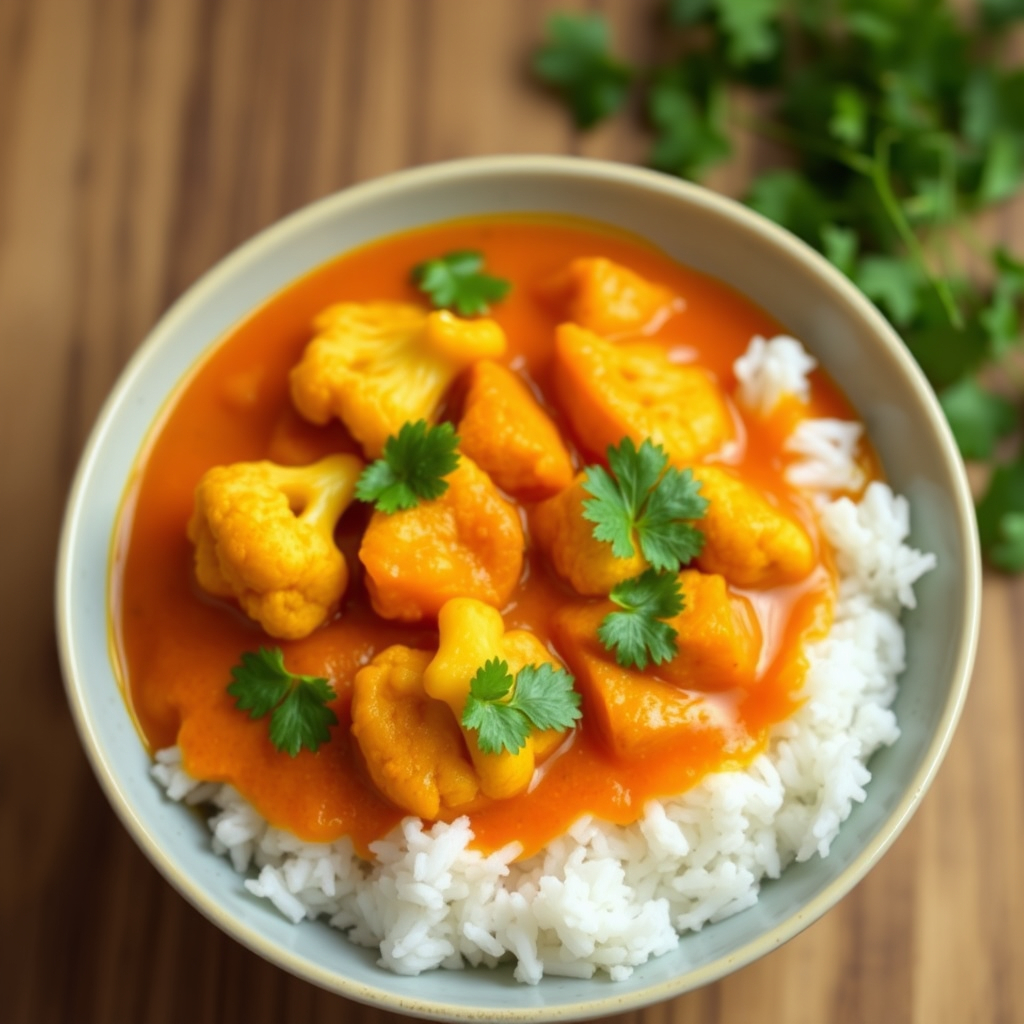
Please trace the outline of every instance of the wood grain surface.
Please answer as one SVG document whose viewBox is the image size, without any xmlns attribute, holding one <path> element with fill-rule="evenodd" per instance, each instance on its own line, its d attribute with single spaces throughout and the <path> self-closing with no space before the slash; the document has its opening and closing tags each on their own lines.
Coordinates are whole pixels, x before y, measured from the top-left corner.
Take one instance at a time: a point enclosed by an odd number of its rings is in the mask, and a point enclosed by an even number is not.
<svg viewBox="0 0 1024 1024">
<path fill-rule="evenodd" d="M 370 1022 L 396 1019 L 319 990 L 260 960 L 209 924 L 162 880 L 115 819 L 88 767 L 66 705 L 55 651 L 52 600 L 56 542 L 70 476 L 101 403 L 128 357 L 170 302 L 215 261 L 262 227 L 319 196 L 393 169 L 464 155 L 518 151 L 571 152 L 634 161 L 644 159 L 645 137 L 625 119 L 580 138 L 559 108 L 531 84 L 524 65 L 548 12 L 580 3 L 487 0 L 0 0 L 0 649 L 6 666 L 0 722 L 0 1019 L 21 1024 L 119 1022 Z M 833 911 L 779 951 L 710 987 L 620 1019 L 649 1024 L 915 1022 L 1024 1022 L 1024 697 L 1024 579 L 986 577 L 982 641 L 970 700 L 945 764 L 919 812 L 880 865 Z M 642 59 L 654 4 L 639 0 L 590 4 L 610 15 L 623 53 Z M 733 193 L 766 155 L 753 144 L 714 183 Z M 991 229 L 1022 248 L 1024 209 L 1019 205 L 991 217 Z"/>
</svg>

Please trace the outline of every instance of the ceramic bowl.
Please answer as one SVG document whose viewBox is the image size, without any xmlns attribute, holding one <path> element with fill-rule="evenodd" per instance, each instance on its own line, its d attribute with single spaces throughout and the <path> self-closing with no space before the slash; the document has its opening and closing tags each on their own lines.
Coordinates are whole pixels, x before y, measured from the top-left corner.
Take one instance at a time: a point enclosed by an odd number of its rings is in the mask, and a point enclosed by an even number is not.
<svg viewBox="0 0 1024 1024">
<path fill-rule="evenodd" d="M 68 696 L 87 753 L 111 803 L 145 853 L 187 899 L 232 937 L 289 971 L 344 996 L 402 1013 L 451 1020 L 541 1021 L 600 1017 L 660 1001 L 713 981 L 776 948 L 824 913 L 858 882 L 895 839 L 918 805 L 944 757 L 967 691 L 977 633 L 980 572 L 971 500 L 955 445 L 927 383 L 885 320 L 851 283 L 803 243 L 737 203 L 663 175 L 620 165 L 560 157 L 498 157 L 466 160 L 415 169 L 357 186 L 312 204 L 258 235 L 211 270 L 168 311 L 133 358 L 103 409 L 80 464 L 67 509 L 57 578 L 59 642 Z M 202 353 L 250 310 L 306 271 L 355 246 L 420 225 L 473 215 L 522 211 L 566 214 L 602 221 L 642 236 L 676 259 L 725 281 L 768 311 L 807 346 L 845 391 L 864 421 L 890 481 L 916 511 L 911 543 L 938 555 L 938 568 L 918 583 L 918 608 L 905 616 L 909 662 L 895 707 L 904 733 L 896 744 L 874 756 L 868 796 L 846 822 L 828 857 L 793 866 L 764 886 L 756 907 L 683 938 L 676 950 L 648 963 L 623 982 L 546 978 L 536 988 L 517 985 L 508 970 L 437 972 L 414 978 L 392 976 L 376 966 L 376 953 L 352 945 L 324 924 L 289 925 L 270 905 L 247 895 L 227 862 L 210 851 L 208 832 L 199 817 L 167 802 L 149 775 L 150 762 L 118 688 L 109 650 L 108 604 L 111 540 L 118 508 L 141 445 L 168 395 Z"/>
</svg>

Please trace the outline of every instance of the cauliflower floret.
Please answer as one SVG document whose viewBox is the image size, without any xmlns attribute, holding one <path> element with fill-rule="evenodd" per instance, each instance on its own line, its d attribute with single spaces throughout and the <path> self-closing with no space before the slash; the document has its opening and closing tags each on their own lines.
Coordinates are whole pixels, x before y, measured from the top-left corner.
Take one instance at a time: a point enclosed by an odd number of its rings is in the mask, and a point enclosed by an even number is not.
<svg viewBox="0 0 1024 1024">
<path fill-rule="evenodd" d="M 457 722 L 447 704 L 428 695 L 424 687 L 424 674 L 433 654 L 396 644 L 381 652 L 355 675 L 352 693 L 352 731 L 374 784 L 388 799 L 405 810 L 429 821 L 437 818 L 442 809 L 458 811 L 478 797 L 479 785 Z"/>
<path fill-rule="evenodd" d="M 629 558 L 621 558 L 614 556 L 611 544 L 593 537 L 594 523 L 583 517 L 583 503 L 593 497 L 583 489 L 585 474 L 580 473 L 566 490 L 534 507 L 530 514 L 530 527 L 538 545 L 547 555 L 555 569 L 579 594 L 589 596 L 606 596 L 619 583 L 643 572 L 649 565 L 637 546 Z"/>
<path fill-rule="evenodd" d="M 696 561 L 699 568 L 706 572 L 720 574 L 737 587 L 768 587 L 795 582 L 807 576 L 815 566 L 816 556 L 811 537 L 797 521 L 773 505 L 756 488 L 722 468 L 698 465 L 693 471 L 694 478 L 701 483 L 701 494 L 710 501 L 699 526 L 705 536 L 705 544 Z"/>
<path fill-rule="evenodd" d="M 500 613 L 489 605 L 469 598 L 457 598 L 445 603 L 438 617 L 440 638 L 438 651 L 424 673 L 424 688 L 429 695 L 447 704 L 460 724 L 472 680 L 479 668 L 492 659 L 505 660 L 513 677 L 527 665 L 551 664 L 557 669 L 563 668 L 537 636 L 525 630 L 506 631 Z M 536 764 L 558 747 L 566 731 L 532 729 L 524 746 L 514 754 L 506 750 L 493 754 L 480 751 L 476 731 L 463 729 L 463 733 L 483 794 L 493 799 L 504 799 L 523 792 L 531 782 Z"/>
<path fill-rule="evenodd" d="M 412 304 L 389 302 L 335 304 L 321 312 L 312 324 L 316 333 L 290 375 L 291 397 L 302 416 L 321 426 L 335 416 L 342 421 L 370 459 L 381 456 L 385 440 L 407 422 L 434 421 L 441 398 L 455 377 L 479 358 L 497 358 L 505 352 L 506 340 L 500 325 L 489 319 L 463 320 L 446 311 L 428 312 Z"/>
<path fill-rule="evenodd" d="M 523 382 L 511 371 L 493 361 L 481 360 L 472 369 L 462 417 L 458 426 L 461 449 L 489 474 L 498 486 L 510 494 L 532 498 L 549 497 L 567 486 L 572 478 L 572 467 L 569 455 L 554 424 Z"/>
<path fill-rule="evenodd" d="M 647 342 L 611 344 L 592 332 L 568 323 L 557 330 L 554 369 L 554 377 L 559 401 L 579 439 L 588 450 L 602 456 L 609 445 L 616 445 L 627 435 L 639 446 L 647 438 L 664 448 L 672 462 L 684 465 L 717 451 L 734 436 L 733 421 L 724 395 L 708 372 L 698 367 L 674 364 L 662 347 Z"/>
<path fill-rule="evenodd" d="M 539 293 L 561 309 L 566 319 L 600 334 L 616 334 L 654 328 L 669 314 L 682 306 L 682 302 L 666 287 L 649 281 L 628 268 L 605 258 L 576 258 L 565 268 L 539 285 Z"/>
<path fill-rule="evenodd" d="M 375 512 L 363 536 L 359 557 L 366 569 L 366 585 L 376 612 L 386 618 L 415 621 L 436 616 L 444 603 L 452 597 L 475 597 L 499 608 L 506 603 L 519 579 L 523 562 L 524 536 L 518 512 L 500 493 L 487 474 L 463 453 L 456 469 L 445 478 L 449 486 L 440 497 L 394 513 Z"/>
<path fill-rule="evenodd" d="M 348 581 L 348 568 L 333 539 L 334 527 L 351 501 L 364 462 L 354 455 L 333 455 L 305 467 L 283 467 L 267 461 L 215 467 L 205 473 L 196 489 L 194 510 L 188 525 L 188 536 L 195 546 L 195 570 L 200 587 L 214 596 L 235 598 L 246 613 L 274 637 L 293 640 L 309 635 L 336 610 Z"/>
</svg>

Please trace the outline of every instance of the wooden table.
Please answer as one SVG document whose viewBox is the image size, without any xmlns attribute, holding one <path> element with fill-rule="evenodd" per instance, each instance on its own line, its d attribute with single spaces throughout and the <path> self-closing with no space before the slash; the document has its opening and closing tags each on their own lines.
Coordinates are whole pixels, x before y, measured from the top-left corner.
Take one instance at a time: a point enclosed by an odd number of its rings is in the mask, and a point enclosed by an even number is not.
<svg viewBox="0 0 1024 1024">
<path fill-rule="evenodd" d="M 624 120 L 580 138 L 559 108 L 530 84 L 524 62 L 549 10 L 584 4 L 523 0 L 0 0 L 0 648 L 7 666 L 0 726 L 0 809 L 4 847 L 0 884 L 0 1018 L 19 1023 L 375 1021 L 392 1018 L 315 988 L 258 959 L 207 922 L 166 884 L 119 825 L 92 776 L 70 720 L 55 653 L 51 592 L 58 530 L 70 475 L 102 401 L 130 354 L 169 303 L 219 258 L 259 229 L 316 197 L 393 169 L 464 155 L 516 151 L 569 152 L 642 161 L 645 139 Z M 986 577 L 982 642 L 970 700 L 943 769 L 920 811 L 878 868 L 832 912 L 782 949 L 719 983 L 629 1017 L 645 1024 L 699 1022 L 1004 1022 L 1024 1022 L 1024 698 L 1019 689 L 1024 643 L 1024 579 Z M 623 51 L 641 57 L 652 3 L 618 0 L 591 4 L 610 14 Z M 733 192 L 759 157 L 755 148 L 715 180 Z M 1022 235 L 1024 208 L 997 216 L 1003 236 Z"/>
</svg>

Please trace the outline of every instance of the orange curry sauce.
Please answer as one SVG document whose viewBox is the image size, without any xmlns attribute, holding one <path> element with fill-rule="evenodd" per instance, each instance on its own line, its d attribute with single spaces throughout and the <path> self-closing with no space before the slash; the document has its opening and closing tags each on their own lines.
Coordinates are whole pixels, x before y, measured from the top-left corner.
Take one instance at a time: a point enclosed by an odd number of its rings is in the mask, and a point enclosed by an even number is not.
<svg viewBox="0 0 1024 1024">
<path fill-rule="evenodd" d="M 509 338 L 505 362 L 526 377 L 566 436 L 578 467 L 601 458 L 570 434 L 545 385 L 558 314 L 535 299 L 532 286 L 578 257 L 602 255 L 672 288 L 686 303 L 653 334 L 683 360 L 695 359 L 712 371 L 728 394 L 736 389 L 732 366 L 756 333 L 771 337 L 781 329 L 769 316 L 726 286 L 674 262 L 637 240 L 584 223 L 547 218 L 507 217 L 449 223 L 386 239 L 335 259 L 283 290 L 230 332 L 181 385 L 148 444 L 126 495 L 113 557 L 112 637 L 128 699 L 147 742 L 153 750 L 180 743 L 187 769 L 198 778 L 231 782 L 270 822 L 313 842 L 349 835 L 362 853 L 404 816 L 372 787 L 349 732 L 350 687 L 357 669 L 393 642 L 430 650 L 437 642 L 435 623 L 412 626 L 381 620 L 370 609 L 357 552 L 369 510 L 357 502 L 343 516 L 337 535 L 352 574 L 339 616 L 304 641 L 274 642 L 232 605 L 206 596 L 194 582 L 192 548 L 185 535 L 197 481 L 213 465 L 268 458 L 291 464 L 307 463 L 335 450 L 357 451 L 341 425 L 321 429 L 304 423 L 291 408 L 286 377 L 310 338 L 313 315 L 336 301 L 421 300 L 409 281 L 409 269 L 419 262 L 456 249 L 481 249 L 489 272 L 514 282 L 510 296 L 490 312 Z M 584 716 L 570 743 L 541 768 L 529 793 L 476 810 L 471 817 L 479 846 L 488 850 L 518 839 L 527 854 L 540 848 L 586 812 L 620 824 L 638 819 L 647 799 L 682 792 L 709 771 L 746 764 L 763 747 L 769 727 L 791 713 L 805 667 L 801 645 L 829 624 L 834 574 L 823 552 L 819 568 L 802 585 L 746 595 L 756 603 L 768 653 L 754 689 L 708 697 L 723 704 L 732 725 L 722 733 L 706 727 L 683 742 L 636 761 L 618 762 L 604 748 Z M 271 747 L 266 720 L 251 721 L 225 690 L 241 652 L 277 644 L 292 672 L 328 676 L 338 695 L 334 707 L 339 719 L 329 743 L 293 758 Z M 737 408 L 739 451 L 728 461 L 800 519 L 821 547 L 806 502 L 783 481 L 781 447 L 786 423 L 749 424 Z M 527 550 L 522 581 L 503 612 L 507 628 L 529 628 L 550 645 L 553 612 L 569 602 L 587 603 L 556 577 L 538 551 Z M 853 418 L 852 410 L 829 379 L 816 370 L 807 415 Z M 457 420 L 459 397 L 456 386 L 446 409 Z"/>
</svg>

